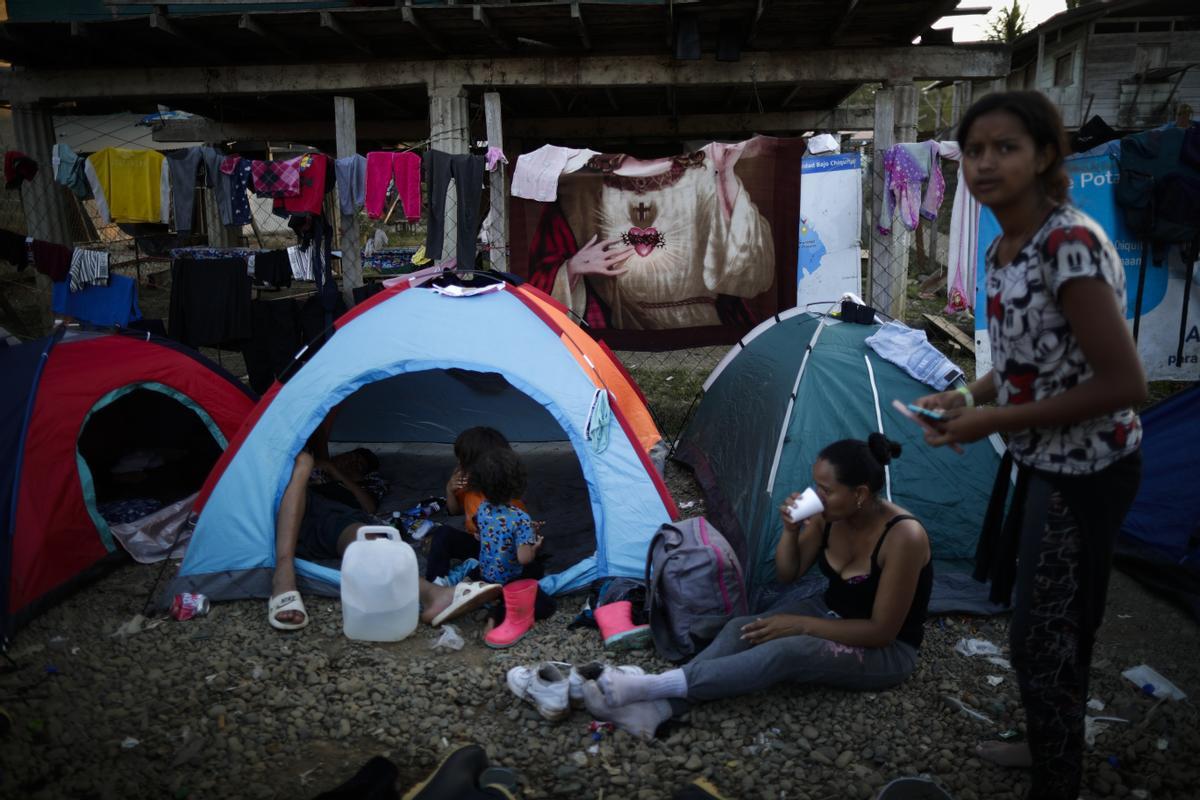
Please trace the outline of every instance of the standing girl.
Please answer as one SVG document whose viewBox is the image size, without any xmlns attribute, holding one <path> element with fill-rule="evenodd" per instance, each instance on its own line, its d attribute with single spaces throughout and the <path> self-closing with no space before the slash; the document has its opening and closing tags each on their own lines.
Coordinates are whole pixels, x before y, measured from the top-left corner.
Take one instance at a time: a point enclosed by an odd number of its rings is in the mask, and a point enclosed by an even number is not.
<svg viewBox="0 0 1200 800">
<path fill-rule="evenodd" d="M 1077 799 L 1081 782 L 1085 706 L 1094 636 L 1102 620 L 1114 540 L 1139 486 L 1141 426 L 1132 408 L 1146 397 L 1145 377 L 1125 320 L 1125 274 L 1120 257 L 1098 224 L 1069 203 L 1065 137 L 1057 109 L 1037 92 L 1007 92 L 986 96 L 968 110 L 959 127 L 963 174 L 972 195 L 994 213 L 1003 231 L 986 252 L 987 316 L 994 368 L 969 386 L 919 399 L 921 407 L 945 410 L 945 419 L 925 435 L 932 446 L 975 441 L 997 431 L 1008 435 L 1008 450 L 999 472 L 977 554 L 976 578 L 992 580 L 992 599 L 1006 604 L 1017 591 L 1009 639 L 1027 719 L 1028 746 L 981 745 L 980 754 L 993 761 L 1032 764 L 1031 798 Z M 1003 516 L 1012 461 L 1019 471 L 1007 519 Z"/>
</svg>

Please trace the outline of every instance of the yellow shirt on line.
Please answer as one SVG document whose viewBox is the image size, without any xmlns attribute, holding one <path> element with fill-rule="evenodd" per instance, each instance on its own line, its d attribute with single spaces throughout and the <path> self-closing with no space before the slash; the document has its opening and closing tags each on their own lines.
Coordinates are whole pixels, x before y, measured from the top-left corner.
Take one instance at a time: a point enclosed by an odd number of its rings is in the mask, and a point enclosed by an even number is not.
<svg viewBox="0 0 1200 800">
<path fill-rule="evenodd" d="M 168 166 L 165 157 L 157 151 L 107 148 L 87 157 L 85 174 L 94 194 L 98 210 L 104 222 L 139 222 L 168 223 L 170 210 L 170 187 Z"/>
</svg>

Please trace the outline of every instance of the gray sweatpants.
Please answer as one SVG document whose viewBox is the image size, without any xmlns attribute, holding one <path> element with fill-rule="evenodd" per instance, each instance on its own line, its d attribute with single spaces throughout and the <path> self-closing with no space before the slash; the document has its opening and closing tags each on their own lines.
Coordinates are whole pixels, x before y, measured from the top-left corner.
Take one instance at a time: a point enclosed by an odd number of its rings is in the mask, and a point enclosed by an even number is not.
<svg viewBox="0 0 1200 800">
<path fill-rule="evenodd" d="M 809 683 L 854 690 L 880 690 L 900 684 L 915 669 L 918 650 L 899 640 L 884 648 L 851 647 L 817 637 L 803 635 L 780 638 L 754 646 L 741 639 L 741 627 L 764 615 L 735 617 L 728 622 L 713 642 L 682 668 L 686 676 L 689 701 L 707 701 L 759 691 L 780 683 Z M 773 612 L 814 616 L 833 615 L 821 598 L 816 597 L 783 607 Z"/>
</svg>

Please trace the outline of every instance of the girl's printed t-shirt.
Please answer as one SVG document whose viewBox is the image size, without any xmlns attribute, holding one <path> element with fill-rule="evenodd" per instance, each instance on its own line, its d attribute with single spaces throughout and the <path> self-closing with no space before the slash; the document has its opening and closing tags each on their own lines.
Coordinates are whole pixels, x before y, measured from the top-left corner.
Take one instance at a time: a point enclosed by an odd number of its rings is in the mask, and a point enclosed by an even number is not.
<svg viewBox="0 0 1200 800">
<path fill-rule="evenodd" d="M 1092 377 L 1093 372 L 1059 304 L 1059 292 L 1068 281 L 1081 278 L 1101 279 L 1112 288 L 1123 313 L 1126 305 L 1125 271 L 1119 255 L 1096 221 L 1069 204 L 1058 206 L 1009 264 L 997 265 L 998 237 L 987 250 L 987 316 L 998 405 L 1020 405 L 1056 396 Z M 1011 434 L 1008 447 L 1017 461 L 1027 466 L 1056 474 L 1079 475 L 1093 474 L 1139 449 L 1142 434 L 1139 419 L 1130 408 L 1070 425 L 1030 429 Z"/>
<path fill-rule="evenodd" d="M 518 547 L 523 544 L 533 544 L 537 539 L 528 514 L 512 505 L 495 504 L 485 500 L 480 505 L 476 514 L 480 543 L 480 572 L 483 579 L 492 583 L 506 584 L 520 577 L 523 569 L 517 558 Z"/>
<path fill-rule="evenodd" d="M 464 525 L 466 532 L 478 536 L 478 528 L 476 522 L 476 515 L 481 504 L 487 501 L 484 494 L 478 490 L 464 489 L 455 490 L 455 496 L 463 512 L 464 518 Z M 527 510 L 523 500 L 517 499 L 512 501 L 511 505 L 523 511 Z"/>
</svg>

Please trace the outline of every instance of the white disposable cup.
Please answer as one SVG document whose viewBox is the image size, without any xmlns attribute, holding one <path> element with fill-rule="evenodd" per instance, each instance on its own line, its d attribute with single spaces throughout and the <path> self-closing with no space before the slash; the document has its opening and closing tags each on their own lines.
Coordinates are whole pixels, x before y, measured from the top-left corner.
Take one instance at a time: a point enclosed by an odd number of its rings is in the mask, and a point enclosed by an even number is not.
<svg viewBox="0 0 1200 800">
<path fill-rule="evenodd" d="M 809 487 L 804 490 L 788 508 L 789 517 L 792 522 L 799 522 L 824 511 L 823 504 L 813 489 Z"/>
</svg>

